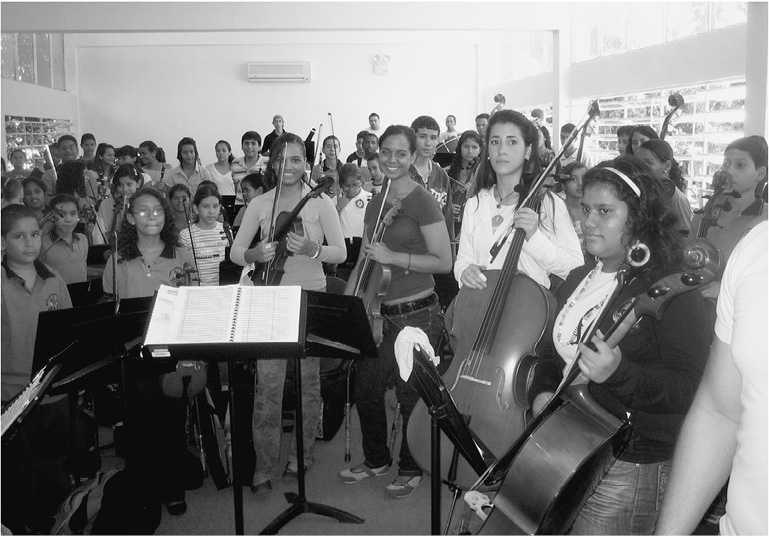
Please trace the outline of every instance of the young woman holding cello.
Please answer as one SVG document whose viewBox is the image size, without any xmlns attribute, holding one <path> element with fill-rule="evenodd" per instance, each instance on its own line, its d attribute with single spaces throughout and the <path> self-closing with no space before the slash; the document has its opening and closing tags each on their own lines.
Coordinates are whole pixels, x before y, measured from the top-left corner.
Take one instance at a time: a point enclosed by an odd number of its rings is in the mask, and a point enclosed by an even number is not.
<svg viewBox="0 0 769 536">
<path fill-rule="evenodd" d="M 581 352 L 578 364 L 581 374 L 575 383 L 588 383 L 588 390 L 599 406 L 621 419 L 629 419 L 633 429 L 627 449 L 623 452 L 582 508 L 570 532 L 576 534 L 651 534 L 657 518 L 677 436 L 704 370 L 710 338 L 707 325 L 704 300 L 699 292 L 687 292 L 670 299 L 669 306 L 658 321 L 644 315 L 614 349 L 608 346 L 599 335 L 608 331 L 630 298 L 642 295 L 663 276 L 680 269 L 682 258 L 681 242 L 675 231 L 672 216 L 665 208 L 663 193 L 658 182 L 648 174 L 630 172 L 629 167 L 616 160 L 594 167 L 584 176 L 582 200 L 586 249 L 598 260 L 572 271 L 557 292 L 558 310 L 552 332 L 547 334 L 528 396 L 534 413 L 538 415 L 552 396 L 567 369 Z M 617 271 L 629 267 L 626 284 L 619 290 L 618 298 L 607 304 L 617 285 Z M 592 350 L 584 339 L 606 307 L 610 307 L 591 342 Z M 542 472 L 556 463 L 543 461 Z"/>
<path fill-rule="evenodd" d="M 279 188 L 275 188 L 256 198 L 248 205 L 239 231 L 231 249 L 231 261 L 243 266 L 253 263 L 271 266 L 267 275 L 271 284 L 296 285 L 308 290 L 324 291 L 327 283 L 321 262 L 342 263 L 346 256 L 346 248 L 337 212 L 331 199 L 325 195 L 311 197 L 305 171 L 306 159 L 304 141 L 294 134 L 284 133 L 272 144 L 266 179 L 269 184 L 281 183 Z M 256 366 L 258 382 L 255 389 L 253 423 L 253 437 L 256 454 L 256 466 L 251 488 L 254 493 L 268 493 L 272 488 L 271 480 L 278 468 L 282 430 L 282 403 L 287 361 L 283 359 L 257 360 Z M 320 401 L 319 357 L 304 359 L 302 366 L 304 454 L 305 467 L 311 466 Z M 294 231 L 288 233 L 283 244 L 269 240 L 270 230 L 284 213 L 289 215 L 300 203 L 304 204 L 294 221 Z M 296 477 L 298 469 L 295 441 L 292 439 L 288 460 L 283 476 Z M 258 230 L 263 238 L 256 247 L 249 248 Z M 322 245 L 325 237 L 327 245 Z"/>
<path fill-rule="evenodd" d="M 517 268 L 546 288 L 550 287 L 549 275 L 553 274 L 563 279 L 570 271 L 583 263 L 579 240 L 575 232 L 565 203 L 558 196 L 546 194 L 539 213 L 529 208 L 519 207 L 532 181 L 541 169 L 537 152 L 538 136 L 536 127 L 523 114 L 510 110 L 501 110 L 491 117 L 486 133 L 486 140 L 477 179 L 477 192 L 467 201 L 462 219 L 463 225 L 454 273 L 459 285 L 479 290 L 486 288 L 486 280 L 482 270 L 501 267 L 511 243 L 508 239 L 492 262 L 489 251 L 505 230 L 505 222 L 513 221 L 513 227 L 525 229 L 526 237 Z"/>
<path fill-rule="evenodd" d="M 445 375 L 459 412 L 470 417 L 470 426 L 489 452 L 498 455 L 518 437 L 524 428 L 525 394 L 518 386 L 533 363 L 534 348 L 553 315 L 554 300 L 547 290 L 551 286 L 550 274 L 564 279 L 569 271 L 585 261 L 564 200 L 547 192 L 539 202 L 530 190 L 540 166 L 537 128 L 521 113 L 506 109 L 494 113 L 489 120 L 475 191 L 465 204 L 454 275 L 460 286 L 459 294 L 446 311 L 445 324 L 456 355 Z M 430 465 L 429 416 L 426 405 L 419 403 L 415 409 L 409 434 L 420 448 L 415 449 L 415 457 L 422 468 Z M 467 487 L 478 478 L 477 468 L 472 467 L 461 457 L 454 463 L 454 448 L 447 440 L 441 443 L 442 469 L 460 487 Z M 508 237 L 506 230 L 515 228 Z"/>
<path fill-rule="evenodd" d="M 381 193 L 370 201 L 367 208 L 360 256 L 348 282 L 346 293 L 352 294 L 365 258 L 371 259 L 391 270 L 391 279 L 380 309 L 384 324 L 378 359 L 365 359 L 356 364 L 355 400 L 360 418 L 365 462 L 340 472 L 339 476 L 345 483 L 355 483 L 370 476 L 385 476 L 392 460 L 388 446 L 387 421 L 384 398 L 386 387 L 396 368 L 394 341 L 405 326 L 422 328 L 433 345 L 437 344 L 442 329 L 438 297 L 434 290 L 433 273 L 450 273 L 452 258 L 448 233 L 443 214 L 431 194 L 411 179 L 409 170 L 416 158 L 417 145 L 416 134 L 410 127 L 394 125 L 387 128 L 380 139 L 380 166 L 388 182 Z M 396 392 L 401 408 L 403 437 L 400 450 L 398 475 L 385 491 L 390 496 L 399 498 L 409 496 L 422 481 L 422 471 L 412 457 L 406 436 L 410 415 L 419 398 L 418 391 L 396 374 Z M 378 226 L 379 214 L 391 216 L 381 241 L 372 241 L 373 232 Z"/>
</svg>

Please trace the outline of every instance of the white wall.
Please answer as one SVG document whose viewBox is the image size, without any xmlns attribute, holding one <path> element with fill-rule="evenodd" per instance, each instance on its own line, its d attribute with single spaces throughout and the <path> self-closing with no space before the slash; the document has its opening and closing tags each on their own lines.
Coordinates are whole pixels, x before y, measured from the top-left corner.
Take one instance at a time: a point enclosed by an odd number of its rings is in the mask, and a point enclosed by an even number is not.
<svg viewBox="0 0 769 536">
<path fill-rule="evenodd" d="M 177 141 L 187 135 L 197 140 L 204 163 L 214 161 L 214 145 L 219 138 L 229 140 L 236 154 L 240 154 L 240 136 L 247 130 L 257 130 L 263 137 L 272 130 L 271 119 L 275 113 L 283 114 L 287 129 L 303 137 L 323 123 L 322 137 L 331 133 L 327 113 L 332 113 L 335 133 L 341 140 L 344 155 L 354 152 L 355 133 L 368 126 L 367 117 L 373 110 L 381 115 L 383 127 L 393 123 L 409 123 L 420 114 L 433 115 L 442 126 L 448 113 L 458 116 L 459 128 L 473 128 L 478 92 L 477 82 L 478 50 L 472 38 L 443 42 L 431 41 L 430 36 L 352 33 L 282 33 L 278 35 L 248 34 L 125 34 L 113 36 L 79 34 L 67 37 L 67 47 L 76 50 L 77 79 L 72 81 L 80 104 L 79 131 L 95 133 L 97 139 L 119 145 L 152 139 L 165 149 L 170 162 L 175 157 Z M 248 83 L 245 64 L 256 61 L 309 61 L 312 65 L 312 82 Z M 389 75 L 373 75 L 372 55 L 391 55 Z M 456 65 L 462 65 L 463 73 L 458 75 Z"/>
</svg>

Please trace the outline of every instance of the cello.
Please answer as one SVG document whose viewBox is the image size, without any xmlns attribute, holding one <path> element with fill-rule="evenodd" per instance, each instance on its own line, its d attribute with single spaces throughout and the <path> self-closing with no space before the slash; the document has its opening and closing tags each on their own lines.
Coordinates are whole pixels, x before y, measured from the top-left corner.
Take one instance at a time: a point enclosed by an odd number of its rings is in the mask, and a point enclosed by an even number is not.
<svg viewBox="0 0 769 536">
<path fill-rule="evenodd" d="M 556 302 L 552 293 L 518 270 L 518 262 L 525 239 L 525 231 L 508 226 L 507 231 L 492 249 L 492 257 L 496 256 L 509 236 L 513 235 L 502 269 L 484 271 L 488 286 L 482 291 L 463 286 L 456 297 L 455 310 L 464 312 L 462 323 L 453 327 L 458 340 L 455 356 L 444 376 L 458 409 L 473 432 L 492 453 L 502 452 L 519 437 L 525 426 L 525 413 L 528 407 L 526 393 L 535 365 L 534 349 L 554 318 Z M 430 470 L 430 417 L 426 403 L 420 399 L 413 412 L 408 426 L 408 440 L 415 462 L 426 471 Z M 479 475 L 465 459 L 454 456 L 454 447 L 444 439 L 441 443 L 441 479 L 450 481 L 458 488 L 469 488 Z M 557 155 L 533 183 L 521 206 L 537 210 L 545 182 L 556 163 L 576 137 L 600 111 L 595 101 L 588 110 L 586 119 L 580 127 L 573 130 Z"/>
<path fill-rule="evenodd" d="M 626 419 L 620 419 L 595 402 L 590 395 L 586 384 L 572 385 L 579 375 L 579 353 L 569 371 L 550 400 L 538 415 L 527 424 L 525 431 L 506 453 L 494 462 L 480 478 L 474 487 L 502 482 L 479 534 L 566 534 L 585 502 L 627 444 L 632 426 Z M 697 289 L 713 280 L 722 268 L 723 258 L 718 249 L 707 240 L 693 240 L 683 252 L 683 269 L 664 277 L 622 306 L 615 321 L 602 338 L 612 348 L 616 347 L 643 315 L 660 320 L 674 296 Z M 620 290 L 632 280 L 626 267 L 617 272 L 618 285 L 600 318 L 582 341 L 589 341 L 604 318 L 615 309 Z"/>
</svg>

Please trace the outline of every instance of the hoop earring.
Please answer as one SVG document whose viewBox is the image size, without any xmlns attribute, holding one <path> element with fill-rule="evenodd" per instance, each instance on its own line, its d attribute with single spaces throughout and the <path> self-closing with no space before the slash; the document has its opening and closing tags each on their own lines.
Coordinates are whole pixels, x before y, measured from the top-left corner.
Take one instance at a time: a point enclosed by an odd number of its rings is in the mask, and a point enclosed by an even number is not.
<svg viewBox="0 0 769 536">
<path fill-rule="evenodd" d="M 630 265 L 634 267 L 643 267 L 650 259 L 650 250 L 647 245 L 639 240 L 636 240 L 630 247 L 627 254 L 627 260 Z"/>
</svg>

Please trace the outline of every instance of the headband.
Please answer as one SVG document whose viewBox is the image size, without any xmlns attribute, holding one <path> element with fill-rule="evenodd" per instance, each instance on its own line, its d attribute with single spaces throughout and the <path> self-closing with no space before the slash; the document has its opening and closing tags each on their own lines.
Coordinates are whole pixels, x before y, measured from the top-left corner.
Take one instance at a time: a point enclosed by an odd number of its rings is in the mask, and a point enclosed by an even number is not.
<svg viewBox="0 0 769 536">
<path fill-rule="evenodd" d="M 616 169 L 611 167 L 604 167 L 603 169 L 607 170 L 615 174 L 627 184 L 636 195 L 637 197 L 641 198 L 641 193 L 640 189 L 628 176 Z"/>
</svg>

